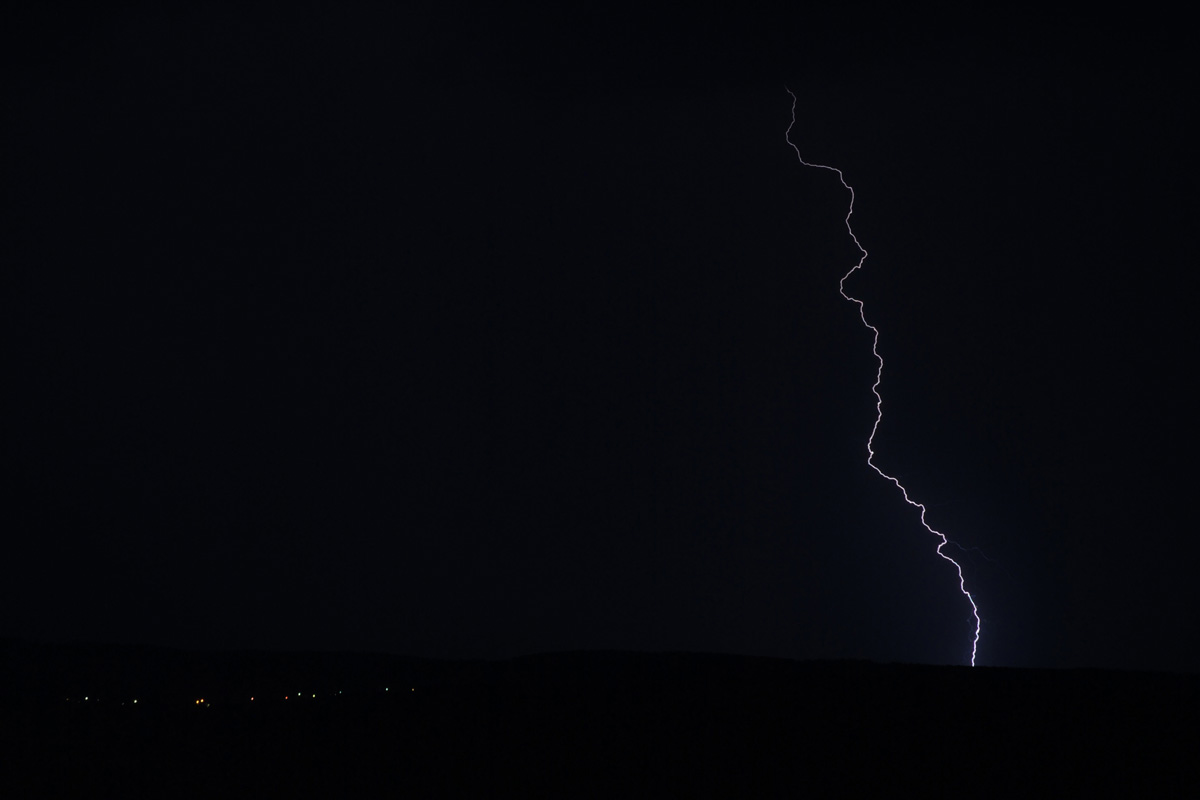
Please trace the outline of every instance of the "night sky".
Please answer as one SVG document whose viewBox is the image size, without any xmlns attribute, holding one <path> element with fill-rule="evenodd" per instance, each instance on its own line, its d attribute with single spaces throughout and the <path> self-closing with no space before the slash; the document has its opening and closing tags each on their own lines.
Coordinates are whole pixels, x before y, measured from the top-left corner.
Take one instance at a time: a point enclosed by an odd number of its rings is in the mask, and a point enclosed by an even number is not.
<svg viewBox="0 0 1200 800">
<path fill-rule="evenodd" d="M 843 18 L 797 11 L 776 19 L 657 17 L 605 8 L 554 15 L 472 10 L 402 11 L 381 4 L 285 4 L 183 11 L 59 6 L 6 26 L 0 148 L 4 485 L 0 506 L 0 635 L 47 641 L 109 641 L 203 648 L 342 649 L 460 658 L 599 648 L 963 664 L 974 624 L 954 574 L 897 490 L 867 468 L 865 443 L 873 418 L 871 338 L 837 284 L 858 256 L 842 222 L 849 197 L 831 173 L 802 167 L 785 141 L 793 90 L 799 99 L 792 137 L 807 160 L 840 167 L 857 193 L 853 229 L 871 255 L 848 285 L 882 333 L 884 420 L 876 440 L 879 464 L 929 507 L 929 522 L 956 541 L 983 619 L 980 665 L 1200 670 L 1193 448 L 1196 173 L 1192 52 L 1178 21 L 999 19 L 979 29 L 945 19 Z"/>
</svg>

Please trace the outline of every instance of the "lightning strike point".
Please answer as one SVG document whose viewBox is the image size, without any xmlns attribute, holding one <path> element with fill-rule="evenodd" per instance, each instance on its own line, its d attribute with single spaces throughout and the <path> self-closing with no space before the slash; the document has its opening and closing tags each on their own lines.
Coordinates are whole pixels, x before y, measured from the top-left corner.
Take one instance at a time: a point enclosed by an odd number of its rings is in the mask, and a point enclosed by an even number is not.
<svg viewBox="0 0 1200 800">
<path fill-rule="evenodd" d="M 845 287 L 846 280 L 862 267 L 868 255 L 853 231 L 850 221 L 854 211 L 855 192 L 845 179 L 843 172 L 838 168 L 806 161 L 795 143 L 791 140 L 790 135 L 796 121 L 797 96 L 789 90 L 785 89 L 792 98 L 791 120 L 785 133 L 785 139 L 803 166 L 831 171 L 836 174 L 841 184 L 850 194 L 848 210 L 844 220 L 848 234 L 861 254 L 857 263 L 844 274 L 839 282 L 839 292 L 843 298 L 857 306 L 861 322 L 873 335 L 872 352 L 877 362 L 877 369 L 872 391 L 876 400 L 876 417 L 866 444 L 868 453 L 867 463 L 876 473 L 896 486 L 901 492 L 905 502 L 919 510 L 921 525 L 940 540 L 935 551 L 941 558 L 953 565 L 958 575 L 960 590 L 970 604 L 975 623 L 974 633 L 971 647 L 970 666 L 975 667 L 981 624 L 978 608 L 973 597 L 966 587 L 962 568 L 958 561 L 943 552 L 943 548 L 952 543 L 944 534 L 931 527 L 926 520 L 926 506 L 913 500 L 898 479 L 884 472 L 874 463 L 875 453 L 873 446 L 875 436 L 882 419 L 882 397 L 879 391 L 883 369 L 883 360 L 878 350 L 879 330 L 867 321 L 863 302 L 847 293 Z"/>
</svg>

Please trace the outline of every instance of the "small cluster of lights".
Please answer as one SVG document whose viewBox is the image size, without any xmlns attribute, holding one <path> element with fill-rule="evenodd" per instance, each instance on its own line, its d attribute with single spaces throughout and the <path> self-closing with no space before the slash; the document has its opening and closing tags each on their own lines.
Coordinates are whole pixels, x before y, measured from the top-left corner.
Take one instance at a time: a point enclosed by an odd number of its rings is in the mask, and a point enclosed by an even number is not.
<svg viewBox="0 0 1200 800">
<path fill-rule="evenodd" d="M 89 696 L 85 696 L 82 700 L 84 702 L 100 702 L 100 698 L 93 698 Z M 137 704 L 139 701 L 136 697 L 130 701 L 132 705 L 133 704 Z M 64 697 L 65 702 L 70 702 L 73 700 L 69 697 Z M 122 701 L 119 705 L 123 706 L 127 705 L 126 701 Z"/>
<path fill-rule="evenodd" d="M 211 703 L 204 697 L 193 700 L 193 705 L 200 706 L 211 707 Z M 304 695 L 301 691 L 293 695 L 285 695 L 283 700 L 299 699 L 303 699 Z M 101 702 L 98 697 L 94 698 L 89 695 L 82 698 L 83 702 Z M 317 699 L 317 693 L 309 693 L 310 699 Z M 337 690 L 334 695 L 339 696 L 345 693 L 341 690 Z M 248 697 L 251 702 L 256 701 L 257 695 Z M 139 700 L 135 698 L 130 701 L 131 704 L 138 704 Z M 390 692 L 390 687 L 384 687 L 384 692 Z M 66 702 L 71 702 L 72 698 L 66 697 Z M 124 706 L 128 704 L 123 701 L 119 705 Z M 410 691 L 415 692 L 415 687 L 411 687 Z"/>
</svg>

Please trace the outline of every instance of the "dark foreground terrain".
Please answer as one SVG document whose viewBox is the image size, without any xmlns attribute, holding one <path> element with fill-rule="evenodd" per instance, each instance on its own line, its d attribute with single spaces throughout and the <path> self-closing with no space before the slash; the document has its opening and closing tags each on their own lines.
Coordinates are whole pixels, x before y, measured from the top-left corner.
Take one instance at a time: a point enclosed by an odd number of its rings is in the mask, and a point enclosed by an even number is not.
<svg viewBox="0 0 1200 800">
<path fill-rule="evenodd" d="M 1094 790 L 1152 796 L 1193 795 L 1200 782 L 1200 678 L 1165 674 L 951 668 L 844 662 L 807 663 L 747 657 L 682 654 L 582 653 L 536 656 L 501 662 L 450 662 L 343 654 L 215 654 L 126 647 L 67 647 L 1 642 L 0 790 L 5 797 L 374 796 L 396 789 L 410 796 L 622 797 L 673 796 L 784 797 L 893 794 L 911 786 L 934 796 L 1076 796 Z"/>
</svg>

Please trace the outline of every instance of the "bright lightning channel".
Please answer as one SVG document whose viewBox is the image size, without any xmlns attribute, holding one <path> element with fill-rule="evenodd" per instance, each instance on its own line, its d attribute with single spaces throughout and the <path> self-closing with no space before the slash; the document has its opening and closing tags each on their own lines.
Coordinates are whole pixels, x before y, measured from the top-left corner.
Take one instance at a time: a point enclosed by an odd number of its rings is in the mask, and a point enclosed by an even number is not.
<svg viewBox="0 0 1200 800">
<path fill-rule="evenodd" d="M 970 604 L 975 622 L 974 636 L 972 642 L 970 661 L 971 667 L 975 666 L 981 623 L 978 608 L 972 595 L 967 589 L 961 565 L 942 550 L 951 542 L 944 534 L 931 527 L 926 520 L 926 506 L 913 500 L 898 479 L 884 472 L 874 463 L 875 453 L 873 446 L 874 439 L 882 419 L 882 397 L 879 391 L 883 369 L 883 360 L 878 350 L 879 330 L 867 321 L 863 302 L 847 293 L 845 287 L 846 280 L 863 266 L 868 254 L 855 235 L 849 222 L 854 210 L 855 191 L 845 180 L 842 169 L 806 161 L 789 135 L 796 122 L 797 95 L 786 89 L 792 99 L 791 120 L 784 137 L 794 151 L 800 163 L 804 166 L 827 170 L 836 173 L 841 183 L 850 193 L 849 208 L 844 220 L 849 235 L 861 254 L 859 260 L 839 281 L 839 291 L 843 298 L 857 306 L 862 324 L 872 332 L 873 338 L 872 351 L 877 361 L 877 371 L 872 391 L 876 399 L 876 417 L 867 441 L 868 465 L 881 476 L 899 488 L 905 501 L 920 510 L 920 520 L 923 527 L 941 540 L 936 549 L 938 555 L 953 565 L 958 575 L 960 590 Z"/>
</svg>

